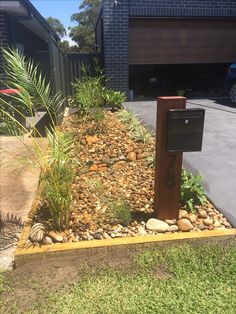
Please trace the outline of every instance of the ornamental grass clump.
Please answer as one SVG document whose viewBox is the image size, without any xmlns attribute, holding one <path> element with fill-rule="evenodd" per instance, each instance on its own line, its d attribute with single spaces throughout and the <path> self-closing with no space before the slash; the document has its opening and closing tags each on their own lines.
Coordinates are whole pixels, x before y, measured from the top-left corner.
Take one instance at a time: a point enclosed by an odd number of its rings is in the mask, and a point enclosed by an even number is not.
<svg viewBox="0 0 236 314">
<path fill-rule="evenodd" d="M 146 144 L 152 139 L 152 133 L 143 125 L 142 124 L 138 117 L 133 113 L 127 110 L 123 109 L 118 112 L 118 116 L 122 123 L 123 122 L 127 126 L 130 132 L 132 137 L 136 142 L 140 142 Z"/>
<path fill-rule="evenodd" d="M 26 110 L 33 117 L 38 108 L 42 108 L 49 117 L 50 122 L 46 130 L 47 138 L 43 139 L 40 133 L 35 127 L 31 120 L 28 121 L 30 127 L 28 128 L 21 124 L 12 113 L 13 111 L 28 120 L 28 117 L 6 100 L 0 97 L 0 114 L 5 123 L 3 127 L 5 133 L 16 136 L 31 154 L 26 160 L 34 166 L 40 169 L 41 176 L 40 177 L 43 190 L 43 194 L 49 207 L 53 223 L 56 229 L 60 230 L 65 227 L 68 227 L 69 219 L 69 213 L 72 193 L 71 187 L 73 176 L 73 168 L 70 160 L 69 155 L 73 140 L 69 135 L 59 131 L 57 125 L 62 118 L 64 102 L 61 93 L 53 94 L 50 83 L 46 83 L 46 79 L 41 73 L 38 66 L 31 60 L 27 59 L 17 51 L 8 49 L 10 50 L 3 50 L 5 70 L 7 78 L 6 85 L 10 88 L 18 89 L 18 93 L 10 96 L 12 100 L 16 102 Z M 48 144 L 45 148 L 45 140 Z"/>
</svg>

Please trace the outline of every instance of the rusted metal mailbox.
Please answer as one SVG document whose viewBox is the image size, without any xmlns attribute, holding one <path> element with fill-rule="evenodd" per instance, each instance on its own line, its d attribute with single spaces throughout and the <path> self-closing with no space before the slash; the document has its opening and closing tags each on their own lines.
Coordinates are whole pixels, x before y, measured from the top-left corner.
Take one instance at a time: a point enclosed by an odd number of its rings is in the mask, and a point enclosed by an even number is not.
<svg viewBox="0 0 236 314">
<path fill-rule="evenodd" d="M 167 152 L 188 152 L 201 151 L 202 147 L 203 130 L 204 126 L 205 110 L 203 109 L 197 109 L 169 109 L 167 115 Z"/>
</svg>

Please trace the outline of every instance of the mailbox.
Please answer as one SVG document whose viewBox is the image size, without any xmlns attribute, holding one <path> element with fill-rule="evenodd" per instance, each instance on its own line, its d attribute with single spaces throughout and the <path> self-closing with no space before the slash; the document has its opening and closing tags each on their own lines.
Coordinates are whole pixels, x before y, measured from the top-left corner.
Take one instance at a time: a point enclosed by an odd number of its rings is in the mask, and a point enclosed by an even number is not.
<svg viewBox="0 0 236 314">
<path fill-rule="evenodd" d="M 205 109 L 169 109 L 167 116 L 167 151 L 172 152 L 186 152 L 201 151 L 202 145 L 203 131 L 204 125 Z"/>
</svg>

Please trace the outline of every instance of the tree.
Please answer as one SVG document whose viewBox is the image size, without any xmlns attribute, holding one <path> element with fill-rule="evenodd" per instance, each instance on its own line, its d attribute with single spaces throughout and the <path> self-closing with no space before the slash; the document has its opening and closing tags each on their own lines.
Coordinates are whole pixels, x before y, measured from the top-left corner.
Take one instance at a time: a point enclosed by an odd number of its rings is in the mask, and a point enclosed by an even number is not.
<svg viewBox="0 0 236 314">
<path fill-rule="evenodd" d="M 59 41 L 59 45 L 62 51 L 66 53 L 71 52 L 78 52 L 79 50 L 79 49 L 78 45 L 76 45 L 70 46 L 69 41 L 65 40 L 60 42 Z"/>
<path fill-rule="evenodd" d="M 60 39 L 66 35 L 66 30 L 64 26 L 58 19 L 50 17 L 49 17 L 46 19 L 48 23 L 60 38 Z"/>
<path fill-rule="evenodd" d="M 79 52 L 93 52 L 96 46 L 95 39 L 95 28 L 97 17 L 99 12 L 100 0 L 84 0 L 79 8 L 81 12 L 73 14 L 71 18 L 73 22 L 74 21 L 78 23 L 78 25 L 70 28 L 70 32 L 69 36 L 79 45 Z"/>
</svg>

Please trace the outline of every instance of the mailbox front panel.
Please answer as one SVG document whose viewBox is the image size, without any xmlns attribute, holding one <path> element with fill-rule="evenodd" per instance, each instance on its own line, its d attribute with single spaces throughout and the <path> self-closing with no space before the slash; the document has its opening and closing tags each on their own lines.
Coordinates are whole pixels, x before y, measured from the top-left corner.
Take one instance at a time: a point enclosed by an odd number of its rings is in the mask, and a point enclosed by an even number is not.
<svg viewBox="0 0 236 314">
<path fill-rule="evenodd" d="M 186 152 L 201 151 L 202 147 L 202 143 L 204 123 L 205 111 L 204 109 L 172 109 L 168 110 L 167 123 L 167 150 L 170 152 L 175 152 L 177 151 L 182 152 Z"/>
</svg>

